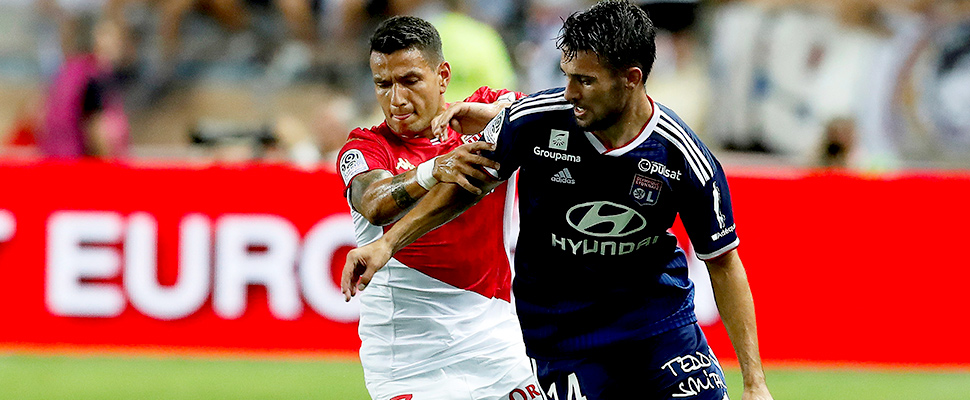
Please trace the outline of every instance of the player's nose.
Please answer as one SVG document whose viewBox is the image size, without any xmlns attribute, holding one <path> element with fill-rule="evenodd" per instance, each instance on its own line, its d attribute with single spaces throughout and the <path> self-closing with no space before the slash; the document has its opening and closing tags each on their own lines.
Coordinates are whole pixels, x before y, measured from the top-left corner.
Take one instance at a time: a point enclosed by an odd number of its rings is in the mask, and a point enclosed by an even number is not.
<svg viewBox="0 0 970 400">
<path fill-rule="evenodd" d="M 580 93 L 577 86 L 574 82 L 567 82 L 564 93 L 564 98 L 570 103 L 575 105 L 581 97 Z"/>
<path fill-rule="evenodd" d="M 406 90 L 399 85 L 398 84 L 394 84 L 391 89 L 391 95 L 390 97 L 391 101 L 391 105 L 398 107 L 402 107 L 407 105 L 407 101 Z"/>
</svg>

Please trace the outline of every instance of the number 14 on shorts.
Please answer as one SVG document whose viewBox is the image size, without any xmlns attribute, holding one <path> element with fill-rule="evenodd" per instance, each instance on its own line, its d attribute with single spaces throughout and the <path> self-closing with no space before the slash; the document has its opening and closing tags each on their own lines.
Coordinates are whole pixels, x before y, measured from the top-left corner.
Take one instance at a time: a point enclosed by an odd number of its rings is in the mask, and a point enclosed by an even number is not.
<svg viewBox="0 0 970 400">
<path fill-rule="evenodd" d="M 555 382 L 552 383 L 546 392 L 548 400 L 587 400 L 583 394 L 580 387 L 578 378 L 575 373 L 568 374 L 567 381 L 566 395 L 564 398 L 560 398 L 558 392 L 557 387 Z"/>
</svg>

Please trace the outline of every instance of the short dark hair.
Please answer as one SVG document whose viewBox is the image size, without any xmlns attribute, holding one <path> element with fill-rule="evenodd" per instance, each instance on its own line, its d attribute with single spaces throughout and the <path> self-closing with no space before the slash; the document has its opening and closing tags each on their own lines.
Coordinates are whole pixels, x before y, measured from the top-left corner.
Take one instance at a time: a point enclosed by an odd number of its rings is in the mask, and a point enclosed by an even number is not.
<svg viewBox="0 0 970 400">
<path fill-rule="evenodd" d="M 422 52 L 425 58 L 433 67 L 444 60 L 440 35 L 432 24 L 420 18 L 411 16 L 394 16 L 382 22 L 378 27 L 370 40 L 370 47 L 372 52 L 378 52 L 384 54 L 391 54 L 400 50 L 416 49 Z"/>
<path fill-rule="evenodd" d="M 593 5 L 587 10 L 574 13 L 565 20 L 556 46 L 563 51 L 566 60 L 570 60 L 580 51 L 593 51 L 609 69 L 618 72 L 633 67 L 638 67 L 644 72 L 643 79 L 644 83 L 651 70 L 656 56 L 655 31 L 653 23 L 644 10 L 624 0 L 606 0 Z"/>
</svg>

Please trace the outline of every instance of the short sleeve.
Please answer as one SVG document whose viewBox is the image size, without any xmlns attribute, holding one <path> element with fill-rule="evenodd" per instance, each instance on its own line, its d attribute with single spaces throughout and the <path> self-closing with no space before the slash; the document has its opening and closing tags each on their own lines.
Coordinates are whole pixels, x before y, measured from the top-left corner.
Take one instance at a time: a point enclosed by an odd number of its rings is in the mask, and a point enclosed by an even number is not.
<svg viewBox="0 0 970 400">
<path fill-rule="evenodd" d="M 508 109 L 503 109 L 499 114 L 495 116 L 483 130 L 481 140 L 495 145 L 495 151 L 483 152 L 483 155 L 500 164 L 500 169 L 496 170 L 486 167 L 485 170 L 494 177 L 501 180 L 506 180 L 516 171 L 521 164 L 521 158 L 517 152 L 519 146 L 517 144 L 519 126 L 511 124 L 508 118 Z"/>
<path fill-rule="evenodd" d="M 493 89 L 487 86 L 483 86 L 478 89 L 470 96 L 463 101 L 466 102 L 491 103 L 498 101 L 504 101 L 513 102 L 518 99 L 525 97 L 525 94 L 520 92 L 515 92 L 505 89 Z"/>
<path fill-rule="evenodd" d="M 380 143 L 380 139 L 377 135 L 361 129 L 355 129 L 350 135 L 347 141 L 341 149 L 338 155 L 337 168 L 345 185 L 345 194 L 349 189 L 353 178 L 362 173 L 373 170 L 380 169 L 392 171 L 393 169 L 386 147 Z"/>
<path fill-rule="evenodd" d="M 713 259 L 737 247 L 739 244 L 731 201 L 731 196 L 726 177 L 718 161 L 704 148 L 705 156 L 701 159 L 696 160 L 699 165 L 706 162 L 710 169 L 703 172 L 711 172 L 710 176 L 700 173 L 690 173 L 685 192 L 684 206 L 681 210 L 681 217 L 695 251 L 698 258 L 705 260 Z M 703 169 L 708 166 L 698 166 Z"/>
</svg>

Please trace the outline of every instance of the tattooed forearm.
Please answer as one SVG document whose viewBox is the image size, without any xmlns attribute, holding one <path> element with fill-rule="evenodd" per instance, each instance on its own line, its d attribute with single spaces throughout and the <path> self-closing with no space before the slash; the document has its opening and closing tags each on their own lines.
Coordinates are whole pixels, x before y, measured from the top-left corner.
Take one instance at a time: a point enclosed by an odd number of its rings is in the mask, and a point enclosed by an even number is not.
<svg viewBox="0 0 970 400">
<path fill-rule="evenodd" d="M 392 190 L 392 196 L 398 207 L 402 210 L 407 210 L 417 201 L 408 192 L 406 188 L 405 174 L 400 174 L 393 177 L 391 182 Z"/>
<path fill-rule="evenodd" d="M 356 176 L 351 183 L 351 201 L 354 208 L 358 210 L 364 209 L 365 203 L 365 198 L 368 188 L 372 183 L 391 176 L 389 172 L 381 170 L 374 170 Z"/>
</svg>

